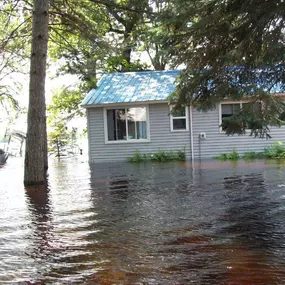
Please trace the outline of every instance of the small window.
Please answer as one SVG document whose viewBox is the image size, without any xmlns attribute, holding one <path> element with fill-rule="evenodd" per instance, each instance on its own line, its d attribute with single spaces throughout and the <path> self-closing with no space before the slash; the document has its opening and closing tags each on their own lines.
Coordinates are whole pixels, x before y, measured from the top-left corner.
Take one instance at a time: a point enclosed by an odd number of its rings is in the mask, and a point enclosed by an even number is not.
<svg viewBox="0 0 285 285">
<path fill-rule="evenodd" d="M 241 104 L 240 103 L 237 103 L 233 104 L 223 104 L 221 105 L 221 109 L 222 123 L 225 118 L 230 117 L 236 113 L 240 112 L 241 108 Z"/>
<path fill-rule="evenodd" d="M 221 104 L 221 125 L 229 118 L 235 114 L 241 111 L 242 103 L 232 103 L 230 104 Z M 224 129 L 221 130 L 224 131 Z"/>
<path fill-rule="evenodd" d="M 235 114 L 240 112 L 242 108 L 246 108 L 248 107 L 248 103 L 244 102 L 243 103 L 239 102 L 240 103 L 221 104 L 221 122 L 220 120 L 221 126 L 227 119 Z M 251 108 L 253 109 L 248 109 L 252 112 L 260 112 L 261 108 L 261 103 L 258 103 Z M 251 129 L 250 126 L 252 122 L 248 122 L 247 125 L 246 129 Z M 223 128 L 222 131 L 224 131 Z"/>
<path fill-rule="evenodd" d="M 179 110 L 171 111 L 170 115 L 171 131 L 184 131 L 188 130 L 188 116 L 187 107 L 186 107 Z M 171 109 L 173 108 L 172 106 Z"/>
<path fill-rule="evenodd" d="M 107 133 L 107 141 L 124 141 L 147 140 L 147 112 L 146 107 L 134 107 L 134 108 L 106 109 Z"/>
</svg>

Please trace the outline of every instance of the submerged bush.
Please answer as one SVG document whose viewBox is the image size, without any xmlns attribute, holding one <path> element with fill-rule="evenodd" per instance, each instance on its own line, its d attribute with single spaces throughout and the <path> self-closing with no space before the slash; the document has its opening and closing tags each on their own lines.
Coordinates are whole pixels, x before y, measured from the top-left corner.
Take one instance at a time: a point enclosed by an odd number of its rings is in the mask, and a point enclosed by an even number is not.
<svg viewBox="0 0 285 285">
<path fill-rule="evenodd" d="M 145 161 L 145 156 L 140 154 L 141 153 L 137 150 L 133 156 L 133 157 L 128 158 L 128 161 L 131 162 L 139 163 L 140 162 Z"/>
<path fill-rule="evenodd" d="M 145 161 L 156 161 L 160 162 L 173 161 L 184 161 L 186 158 L 186 152 L 184 147 L 184 151 L 178 150 L 180 151 L 168 151 L 158 150 L 158 152 L 156 153 L 141 154 L 139 150 L 137 150 L 133 156 L 128 158 L 128 161 L 131 162 L 137 163 Z"/>
<path fill-rule="evenodd" d="M 283 143 L 281 142 L 276 142 L 271 145 L 272 146 L 266 147 L 265 147 L 264 151 L 264 155 L 269 158 L 285 158 L 285 148 Z"/>
<path fill-rule="evenodd" d="M 179 159 L 177 160 L 185 161 L 186 159 L 186 152 L 184 147 L 184 151 L 179 151 L 178 150 L 177 155 Z"/>
<path fill-rule="evenodd" d="M 253 151 L 249 152 L 245 152 L 243 156 L 244 159 L 251 159 L 262 158 L 266 157 L 264 156 L 264 152 L 258 152 Z"/>
<path fill-rule="evenodd" d="M 159 162 L 163 162 L 169 160 L 171 160 L 171 154 L 169 157 L 166 153 L 166 152 L 159 150 L 157 153 L 153 154 L 152 160 L 159 161 Z"/>
<path fill-rule="evenodd" d="M 263 152 L 257 152 L 253 151 L 249 152 L 245 152 L 243 156 L 241 157 L 244 159 L 268 158 L 274 159 L 278 159 L 285 158 L 285 147 L 283 143 L 281 142 L 274 142 L 269 146 L 265 147 Z M 229 160 L 236 160 L 240 158 L 241 158 L 238 153 L 234 150 L 233 149 L 232 153 L 227 154 L 223 153 L 218 156 L 214 157 L 214 159 Z"/>
<path fill-rule="evenodd" d="M 238 153 L 237 153 L 235 149 L 233 149 L 233 151 L 231 153 L 227 154 L 221 154 L 218 156 L 214 157 L 215 159 L 228 160 L 238 160 L 240 157 Z"/>
</svg>

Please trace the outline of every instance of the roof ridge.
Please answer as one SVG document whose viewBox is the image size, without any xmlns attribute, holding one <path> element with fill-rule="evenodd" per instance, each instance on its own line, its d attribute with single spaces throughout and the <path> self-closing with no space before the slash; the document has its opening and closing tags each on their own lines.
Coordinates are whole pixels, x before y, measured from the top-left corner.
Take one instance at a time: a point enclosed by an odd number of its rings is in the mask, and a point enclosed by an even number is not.
<svg viewBox="0 0 285 285">
<path fill-rule="evenodd" d="M 180 72 L 183 70 L 179 69 L 173 69 L 169 70 L 151 70 L 135 71 L 119 72 L 115 72 L 105 73 L 102 75 L 111 75 L 118 74 L 116 75 L 127 74 L 133 74 L 131 73 L 135 74 L 150 73 L 156 73 L 173 72 Z"/>
</svg>

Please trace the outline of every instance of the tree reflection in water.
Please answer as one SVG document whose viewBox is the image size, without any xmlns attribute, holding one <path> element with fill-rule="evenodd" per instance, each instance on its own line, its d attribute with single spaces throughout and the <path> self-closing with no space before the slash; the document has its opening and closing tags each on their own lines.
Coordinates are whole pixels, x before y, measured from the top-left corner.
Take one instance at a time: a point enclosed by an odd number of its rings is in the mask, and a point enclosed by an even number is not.
<svg viewBox="0 0 285 285">
<path fill-rule="evenodd" d="M 271 253 L 283 247 L 283 237 L 278 234 L 278 230 L 272 220 L 272 214 L 271 210 L 278 208 L 278 202 L 272 201 L 267 193 L 270 191 L 266 185 L 263 174 L 257 173 L 240 175 L 224 178 L 224 190 L 228 200 L 226 213 L 220 218 L 220 222 L 226 225 L 218 232 L 222 236 L 226 236 L 230 238 L 226 247 L 222 252 L 223 254 L 222 261 L 228 270 L 227 275 L 228 284 L 252 285 L 271 284 L 278 284 L 278 277 L 284 274 L 279 269 L 275 269 L 274 262 L 280 263 Z"/>
<path fill-rule="evenodd" d="M 41 273 L 41 277 L 46 274 L 44 272 L 48 273 L 47 263 L 51 262 L 51 258 L 53 253 L 53 244 L 54 240 L 52 232 L 52 209 L 50 197 L 49 190 L 48 186 L 44 185 L 39 186 L 32 186 L 26 187 L 26 200 L 30 216 L 31 224 L 30 226 L 32 230 L 30 238 L 31 240 L 31 248 L 27 248 L 26 254 L 32 257 L 36 262 L 37 270 Z M 42 280 L 37 280 L 36 283 L 32 282 L 31 284 L 41 284 Z"/>
</svg>

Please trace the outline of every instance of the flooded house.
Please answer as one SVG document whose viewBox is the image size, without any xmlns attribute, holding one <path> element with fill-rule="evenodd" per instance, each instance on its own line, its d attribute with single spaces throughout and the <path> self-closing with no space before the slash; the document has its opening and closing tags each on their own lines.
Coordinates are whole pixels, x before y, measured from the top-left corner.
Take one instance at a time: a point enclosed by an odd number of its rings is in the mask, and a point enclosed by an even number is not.
<svg viewBox="0 0 285 285">
<path fill-rule="evenodd" d="M 169 96 L 175 89 L 176 80 L 179 74 L 180 70 L 170 70 L 166 71 L 150 71 L 104 74 L 98 84 L 98 88 L 91 91 L 82 102 L 82 106 L 86 108 L 89 146 L 89 158 L 90 162 L 122 161 L 131 156 L 138 150 L 141 154 L 154 153 L 159 150 L 168 151 L 174 151 L 185 150 L 187 159 L 211 158 L 222 153 L 229 153 L 234 149 L 241 154 L 250 151 L 263 151 L 265 146 L 271 145 L 273 141 L 285 141 L 285 129 L 276 127 L 270 128 L 270 135 L 273 139 L 260 139 L 249 135 L 250 131 L 244 135 L 227 136 L 221 127 L 223 120 L 234 114 L 235 110 L 240 109 L 245 102 L 232 101 L 221 102 L 217 104 L 215 109 L 205 112 L 200 111 L 190 106 L 184 108 L 178 112 L 171 113 L 172 106 L 169 101 Z"/>
</svg>

